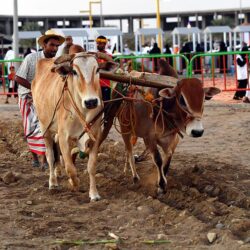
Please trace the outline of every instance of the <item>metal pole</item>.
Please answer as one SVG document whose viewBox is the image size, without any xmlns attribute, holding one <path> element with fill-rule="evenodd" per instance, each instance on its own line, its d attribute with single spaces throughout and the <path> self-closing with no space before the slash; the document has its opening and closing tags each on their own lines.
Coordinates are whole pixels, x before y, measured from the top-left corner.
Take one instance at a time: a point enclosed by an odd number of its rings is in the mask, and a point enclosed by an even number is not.
<svg viewBox="0 0 250 250">
<path fill-rule="evenodd" d="M 19 54 L 19 46 L 18 29 L 18 9 L 17 0 L 13 0 L 14 11 L 13 16 L 13 40 L 14 54 L 15 58 L 18 58 Z"/>
<path fill-rule="evenodd" d="M 156 0 L 157 7 L 156 12 L 157 24 L 157 28 L 160 29 L 161 29 L 160 13 L 160 7 L 159 0 Z M 162 50 L 162 41 L 160 31 L 158 34 L 158 44 L 160 47 L 161 52 Z"/>
<path fill-rule="evenodd" d="M 92 29 L 92 5 L 90 1 L 89 4 L 89 19 L 90 25 L 90 29 Z"/>
<path fill-rule="evenodd" d="M 240 24 L 242 24 L 242 0 L 240 0 Z"/>
<path fill-rule="evenodd" d="M 102 0 L 100 0 L 100 27 L 104 27 L 103 13 L 102 2 Z"/>
</svg>

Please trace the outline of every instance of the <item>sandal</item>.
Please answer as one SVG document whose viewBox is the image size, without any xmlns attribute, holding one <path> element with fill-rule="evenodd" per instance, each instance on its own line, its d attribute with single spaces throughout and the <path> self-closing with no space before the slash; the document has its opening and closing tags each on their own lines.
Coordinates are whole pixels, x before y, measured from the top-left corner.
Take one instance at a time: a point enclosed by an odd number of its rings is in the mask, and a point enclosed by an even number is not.
<svg viewBox="0 0 250 250">
<path fill-rule="evenodd" d="M 32 167 L 37 168 L 41 167 L 40 166 L 40 165 L 39 161 L 35 160 L 33 160 L 32 163 Z"/>
</svg>

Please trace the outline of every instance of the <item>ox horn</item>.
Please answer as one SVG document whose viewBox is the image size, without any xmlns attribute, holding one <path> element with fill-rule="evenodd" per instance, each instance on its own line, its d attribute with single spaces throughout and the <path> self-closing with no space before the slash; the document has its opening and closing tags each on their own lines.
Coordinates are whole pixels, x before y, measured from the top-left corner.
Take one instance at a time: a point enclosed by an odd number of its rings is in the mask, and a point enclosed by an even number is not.
<svg viewBox="0 0 250 250">
<path fill-rule="evenodd" d="M 51 70 L 53 72 L 57 72 L 61 75 L 64 76 L 69 73 L 72 69 L 72 67 L 70 63 L 72 59 L 73 59 L 75 55 L 70 55 L 66 54 L 59 57 L 54 61 L 54 65 Z"/>
<path fill-rule="evenodd" d="M 98 59 L 102 59 L 108 62 L 114 62 L 114 61 L 111 56 L 110 56 L 107 54 L 100 52 L 88 52 L 88 54 L 93 55 L 95 55 Z"/>
<path fill-rule="evenodd" d="M 206 100 L 210 100 L 213 96 L 218 94 L 222 91 L 221 90 L 215 87 L 205 87 L 207 88 L 202 88 L 204 89 L 205 97 Z"/>
<path fill-rule="evenodd" d="M 57 58 L 54 62 L 54 64 L 58 65 L 59 64 L 67 62 L 69 62 L 73 59 L 75 55 L 74 54 L 68 55 L 70 54 L 67 54 L 63 55 Z"/>
<path fill-rule="evenodd" d="M 175 93 L 174 88 L 165 88 L 161 90 L 160 89 L 159 94 L 160 96 L 167 99 L 173 99 L 171 98 L 175 97 Z"/>
</svg>

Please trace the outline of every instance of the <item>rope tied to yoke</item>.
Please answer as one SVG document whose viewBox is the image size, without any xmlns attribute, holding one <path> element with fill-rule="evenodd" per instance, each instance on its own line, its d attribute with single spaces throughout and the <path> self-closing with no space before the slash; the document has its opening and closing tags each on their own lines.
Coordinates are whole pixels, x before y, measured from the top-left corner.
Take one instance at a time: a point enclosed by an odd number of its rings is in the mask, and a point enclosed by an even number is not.
<svg viewBox="0 0 250 250">
<path fill-rule="evenodd" d="M 136 119 L 135 102 L 142 102 L 146 103 L 149 110 L 150 116 L 153 120 L 153 114 L 155 109 L 159 109 L 155 119 L 154 124 L 155 130 L 157 130 L 157 125 L 160 120 L 162 124 L 162 129 L 160 132 L 161 135 L 166 135 L 171 134 L 176 132 L 182 137 L 183 137 L 178 127 L 175 123 L 171 114 L 167 113 L 163 108 L 163 102 L 162 98 L 154 98 L 153 94 L 149 91 L 145 91 L 145 89 L 137 86 L 132 85 L 131 82 L 128 84 L 122 84 L 116 85 L 119 87 L 113 88 L 109 87 L 116 93 L 121 97 L 106 101 L 104 103 L 108 103 L 122 100 L 123 102 L 120 107 L 114 119 L 114 126 L 117 132 L 121 134 L 131 134 L 135 136 Z M 117 122 L 117 118 L 120 122 L 120 126 L 130 127 L 130 130 L 122 132 Z M 138 100 L 138 93 L 140 93 L 143 98 Z M 166 134 L 166 128 L 170 129 L 169 133 Z M 120 87 L 123 86 L 123 88 Z M 167 119 L 164 118 L 167 117 Z"/>
</svg>

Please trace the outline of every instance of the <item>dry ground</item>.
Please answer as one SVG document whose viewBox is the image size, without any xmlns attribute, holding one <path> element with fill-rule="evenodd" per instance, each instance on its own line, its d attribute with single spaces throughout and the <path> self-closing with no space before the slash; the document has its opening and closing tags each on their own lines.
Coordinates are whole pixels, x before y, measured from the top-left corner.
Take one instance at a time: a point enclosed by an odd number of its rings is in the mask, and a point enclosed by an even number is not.
<svg viewBox="0 0 250 250">
<path fill-rule="evenodd" d="M 68 190 L 66 177 L 61 179 L 62 189 L 57 192 L 49 192 L 48 187 L 48 173 L 30 166 L 30 156 L 24 139 L 20 116 L 16 104 L 0 105 L 1 116 L 0 129 L 0 249 L 108 249 L 104 244 L 75 246 L 57 244 L 54 240 L 93 240 L 110 239 L 107 233 L 111 232 L 124 239 L 116 245 L 121 249 L 137 250 L 156 249 L 250 249 L 250 198 L 250 168 L 249 164 L 250 156 L 250 104 L 226 103 L 217 100 L 213 100 L 205 104 L 204 122 L 205 132 L 203 138 L 195 139 L 185 137 L 179 145 L 174 156 L 169 174 L 168 193 L 158 199 L 155 195 L 156 172 L 150 160 L 137 165 L 138 170 L 141 180 L 138 185 L 133 185 L 131 174 L 124 175 L 123 171 L 124 163 L 124 148 L 119 136 L 113 131 L 101 149 L 108 157 L 104 155 L 98 159 L 97 180 L 99 192 L 102 197 L 102 201 L 90 203 L 88 197 L 88 175 L 86 171 L 86 160 L 77 160 L 77 167 L 81 182 L 80 192 L 73 193 Z M 170 243 L 149 245 L 142 242 L 146 240 L 155 240 L 160 239 L 168 239 Z M 207 235 L 210 231 L 216 233 L 217 239 L 212 243 L 208 242 Z M 136 147 L 136 152 L 143 151 L 143 146 L 140 142 Z M 6 178 L 6 173 L 13 174 L 15 178 Z"/>
</svg>

